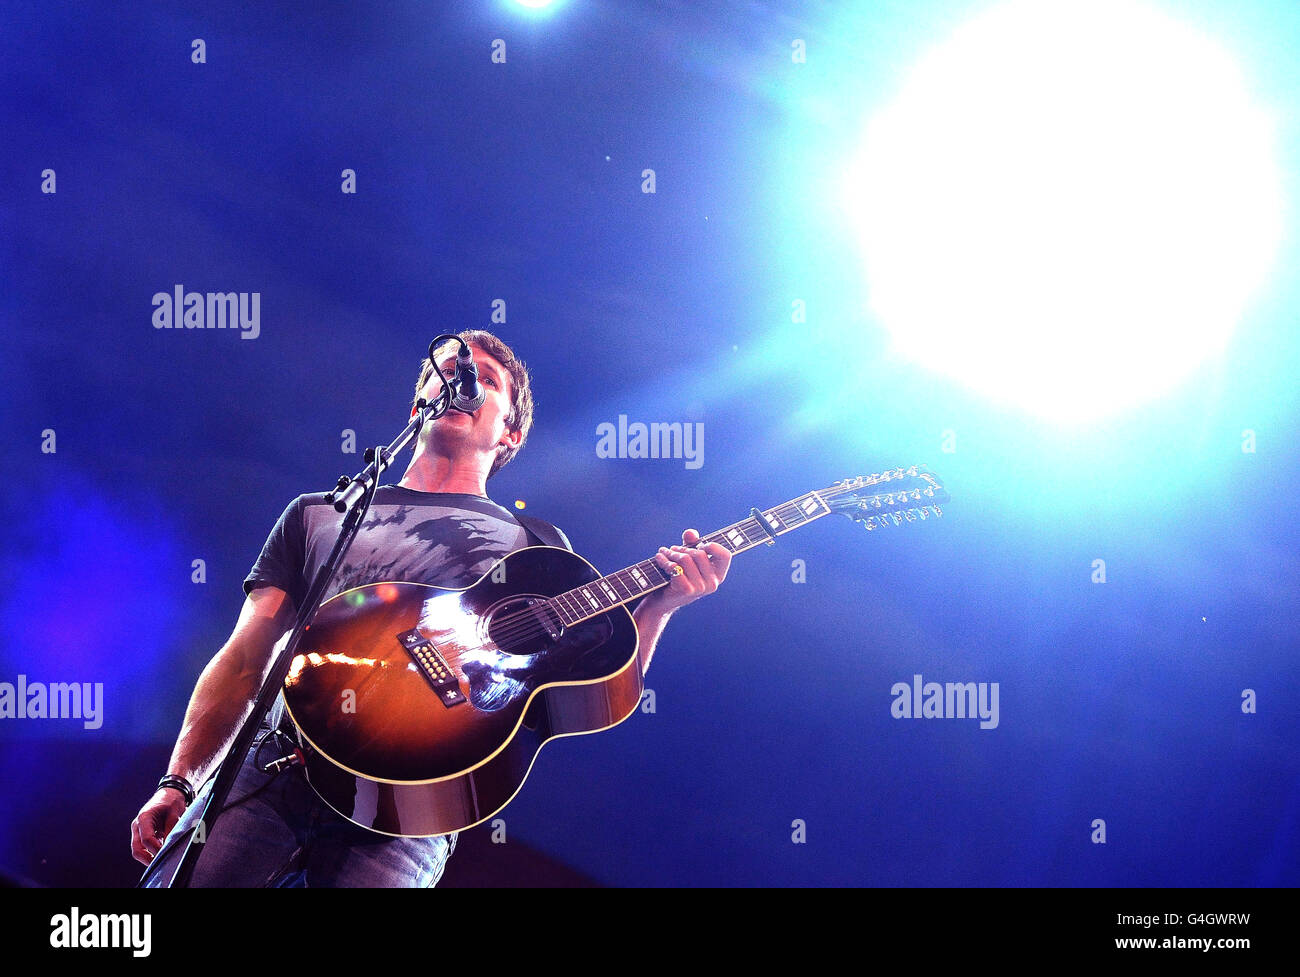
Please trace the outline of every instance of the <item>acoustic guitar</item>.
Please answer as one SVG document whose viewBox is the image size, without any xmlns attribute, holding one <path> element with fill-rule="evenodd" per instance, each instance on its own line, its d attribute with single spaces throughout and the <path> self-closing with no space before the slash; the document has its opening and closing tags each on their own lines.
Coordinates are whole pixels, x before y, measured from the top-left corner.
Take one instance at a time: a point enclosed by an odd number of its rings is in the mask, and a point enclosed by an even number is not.
<svg viewBox="0 0 1300 977">
<path fill-rule="evenodd" d="M 636 626 L 625 605 L 666 585 L 671 578 L 652 558 L 604 576 L 582 557 L 561 548 L 534 545 L 508 554 L 471 586 L 456 590 L 409 582 L 375 583 L 339 593 L 321 605 L 292 663 L 283 688 L 289 715 L 299 732 L 307 779 L 319 796 L 342 816 L 367 829 L 390 835 L 427 836 L 458 831 L 478 824 L 504 808 L 522 786 L 541 747 L 554 738 L 606 730 L 631 716 L 644 692 Z M 932 474 L 920 466 L 845 480 L 778 505 L 702 538 L 739 554 L 833 513 L 845 513 L 873 532 L 941 516 L 947 493 Z"/>
</svg>

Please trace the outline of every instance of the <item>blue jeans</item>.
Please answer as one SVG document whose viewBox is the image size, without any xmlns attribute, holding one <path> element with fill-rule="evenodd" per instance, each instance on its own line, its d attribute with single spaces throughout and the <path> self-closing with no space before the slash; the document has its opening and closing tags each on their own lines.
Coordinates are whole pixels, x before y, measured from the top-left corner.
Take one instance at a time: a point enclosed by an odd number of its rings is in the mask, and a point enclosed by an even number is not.
<svg viewBox="0 0 1300 977">
<path fill-rule="evenodd" d="M 192 887 L 434 887 L 456 842 L 456 834 L 418 838 L 393 837 L 368 831 L 341 817 L 313 792 L 300 765 L 272 774 L 262 773 L 260 765 L 292 752 L 286 737 L 263 728 L 246 756 L 224 810 L 208 833 L 192 879 Z M 154 888 L 169 881 L 212 785 L 211 777 L 179 820 L 146 871 L 145 887 Z"/>
</svg>

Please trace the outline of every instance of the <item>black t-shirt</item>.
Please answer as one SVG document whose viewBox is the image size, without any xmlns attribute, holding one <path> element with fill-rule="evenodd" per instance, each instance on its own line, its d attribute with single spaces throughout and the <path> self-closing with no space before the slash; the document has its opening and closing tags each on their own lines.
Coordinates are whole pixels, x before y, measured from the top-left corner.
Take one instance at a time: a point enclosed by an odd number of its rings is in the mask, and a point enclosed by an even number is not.
<svg viewBox="0 0 1300 977">
<path fill-rule="evenodd" d="M 350 588 L 385 581 L 415 582 L 450 588 L 466 587 L 484 575 L 500 557 L 531 544 L 529 536 L 510 511 L 485 498 L 468 494 L 422 492 L 395 485 L 381 485 L 366 517 L 325 592 L 324 600 Z M 328 557 L 340 531 L 343 518 L 319 492 L 296 497 L 281 515 L 243 585 L 246 595 L 257 587 L 271 585 L 287 592 L 298 608 L 319 567 Z M 284 708 L 282 695 L 268 714 L 271 725 L 278 725 Z"/>
</svg>

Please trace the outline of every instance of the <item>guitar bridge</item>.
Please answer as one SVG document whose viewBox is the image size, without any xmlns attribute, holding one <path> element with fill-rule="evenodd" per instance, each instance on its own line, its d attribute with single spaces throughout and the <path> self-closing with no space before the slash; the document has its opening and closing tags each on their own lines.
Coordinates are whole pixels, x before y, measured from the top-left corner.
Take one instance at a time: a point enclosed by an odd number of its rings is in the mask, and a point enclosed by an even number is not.
<svg viewBox="0 0 1300 977">
<path fill-rule="evenodd" d="M 448 708 L 467 701 L 460 689 L 456 674 L 433 644 L 417 630 L 414 629 L 396 636 L 419 667 L 437 694 L 444 707 Z"/>
</svg>

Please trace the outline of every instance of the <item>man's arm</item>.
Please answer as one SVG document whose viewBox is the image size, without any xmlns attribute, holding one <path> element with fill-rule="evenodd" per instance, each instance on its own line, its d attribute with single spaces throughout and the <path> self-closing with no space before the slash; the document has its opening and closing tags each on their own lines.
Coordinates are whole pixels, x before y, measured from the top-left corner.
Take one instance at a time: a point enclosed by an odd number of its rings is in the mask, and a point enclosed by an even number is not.
<svg viewBox="0 0 1300 977">
<path fill-rule="evenodd" d="M 711 543 L 700 549 L 695 548 L 700 539 L 699 533 L 690 528 L 683 533 L 683 546 L 662 547 L 655 557 L 656 562 L 666 571 L 679 564 L 683 571 L 673 576 L 668 585 L 645 598 L 632 614 L 638 631 L 640 664 L 643 676 L 648 670 L 657 642 L 673 612 L 678 608 L 715 591 L 727 574 L 732 554 L 721 544 Z"/>
<path fill-rule="evenodd" d="M 207 778 L 230 746 L 265 676 L 274 644 L 293 623 L 295 611 L 292 601 L 282 589 L 264 585 L 252 591 L 246 599 L 231 637 L 208 663 L 198 679 L 166 772 L 184 777 L 197 789 Z M 184 796 L 174 788 L 160 788 L 140 811 L 132 825 L 132 855 L 147 865 L 186 807 Z"/>
<path fill-rule="evenodd" d="M 658 640 L 671 616 L 672 611 L 644 610 L 648 597 L 632 614 L 637 627 L 639 655 L 642 674 L 644 676 L 648 670 Z"/>
</svg>

